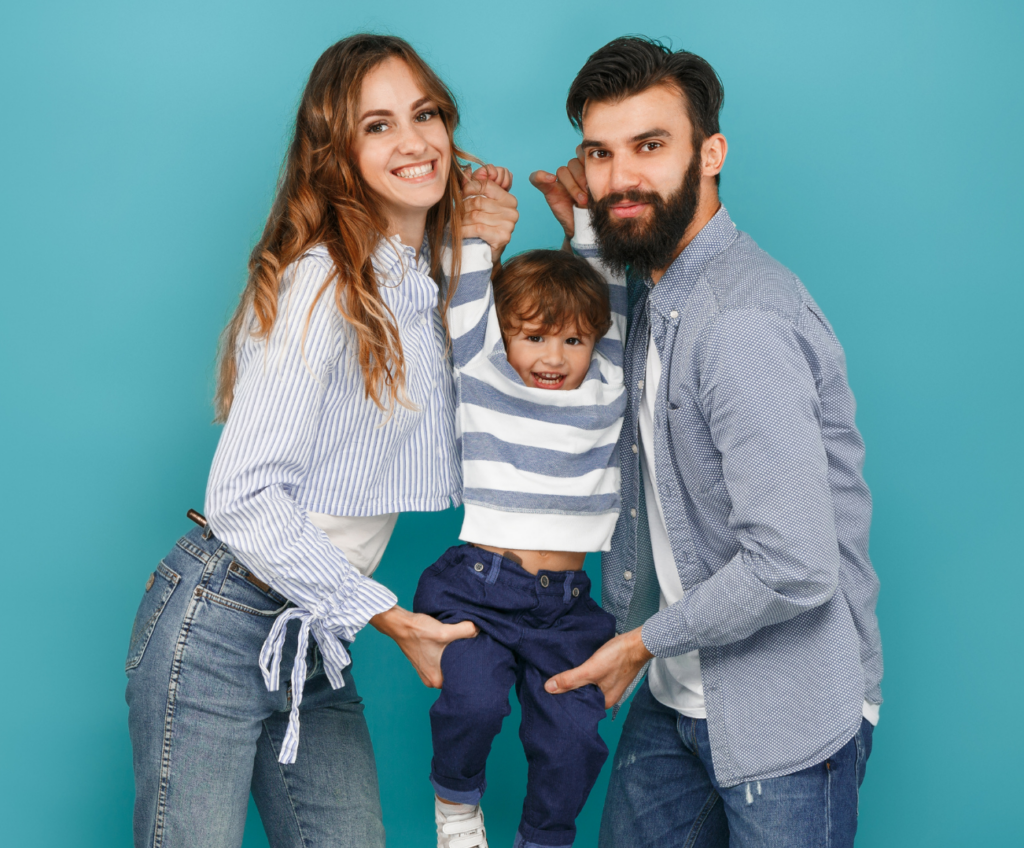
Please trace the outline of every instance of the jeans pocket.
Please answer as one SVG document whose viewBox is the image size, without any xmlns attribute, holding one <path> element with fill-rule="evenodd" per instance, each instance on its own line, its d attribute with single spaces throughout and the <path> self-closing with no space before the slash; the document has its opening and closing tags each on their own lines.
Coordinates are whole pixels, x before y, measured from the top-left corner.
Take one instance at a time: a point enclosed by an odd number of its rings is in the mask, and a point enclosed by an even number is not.
<svg viewBox="0 0 1024 848">
<path fill-rule="evenodd" d="M 181 578 L 162 561 L 150 577 L 146 587 L 146 591 L 139 606 L 133 625 L 125 668 L 126 673 L 137 667 L 141 661 L 160 616 Z"/>
</svg>

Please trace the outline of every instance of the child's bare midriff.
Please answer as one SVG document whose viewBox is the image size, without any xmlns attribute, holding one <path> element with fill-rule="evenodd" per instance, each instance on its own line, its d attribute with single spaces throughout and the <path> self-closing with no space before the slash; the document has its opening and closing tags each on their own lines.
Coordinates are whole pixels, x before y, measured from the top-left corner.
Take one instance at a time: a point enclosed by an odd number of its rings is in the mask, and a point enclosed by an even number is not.
<svg viewBox="0 0 1024 848">
<path fill-rule="evenodd" d="M 524 569 L 532 574 L 536 574 L 542 571 L 554 571 L 581 570 L 584 565 L 585 552 L 545 551 L 510 549 L 494 546 L 472 543 L 477 547 L 502 555 L 521 565 Z"/>
</svg>

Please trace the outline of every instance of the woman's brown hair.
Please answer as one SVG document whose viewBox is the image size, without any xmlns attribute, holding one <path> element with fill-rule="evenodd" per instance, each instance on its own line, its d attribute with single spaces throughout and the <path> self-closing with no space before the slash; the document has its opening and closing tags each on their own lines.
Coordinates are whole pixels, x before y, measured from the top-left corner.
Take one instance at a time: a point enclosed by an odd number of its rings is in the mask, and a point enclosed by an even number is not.
<svg viewBox="0 0 1024 848">
<path fill-rule="evenodd" d="M 452 160 L 444 197 L 428 213 L 426 231 L 433 278 L 440 279 L 443 243 L 450 237 L 454 256 L 442 317 L 458 282 L 463 204 L 456 157 L 472 159 L 455 146 L 454 134 L 459 118 L 456 102 L 448 88 L 406 41 L 392 36 L 358 34 L 341 40 L 323 53 L 313 68 L 297 112 L 294 134 L 262 238 L 250 254 L 248 281 L 235 312 L 222 337 L 215 405 L 217 421 L 225 421 L 232 403 L 237 372 L 236 347 L 243 329 L 264 340 L 272 331 L 277 313 L 279 291 L 284 270 L 317 243 L 327 247 L 335 268 L 318 293 L 317 300 L 333 285 L 336 306 L 355 331 L 366 396 L 382 409 L 404 401 L 405 367 L 403 349 L 393 314 L 381 298 L 371 260 L 381 238 L 387 235 L 388 221 L 380 201 L 361 176 L 352 153 L 363 79 L 377 66 L 391 57 L 403 60 L 440 113 L 451 145 Z"/>
</svg>

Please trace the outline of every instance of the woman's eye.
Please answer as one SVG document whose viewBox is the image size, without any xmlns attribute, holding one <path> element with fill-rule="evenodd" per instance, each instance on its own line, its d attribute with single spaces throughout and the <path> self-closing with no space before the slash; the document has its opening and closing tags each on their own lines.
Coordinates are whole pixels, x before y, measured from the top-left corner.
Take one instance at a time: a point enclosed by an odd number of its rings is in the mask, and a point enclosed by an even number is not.
<svg viewBox="0 0 1024 848">
<path fill-rule="evenodd" d="M 436 110 L 426 110 L 420 113 L 416 117 L 416 121 L 421 122 L 425 122 L 438 115 L 438 111 Z"/>
<path fill-rule="evenodd" d="M 373 134 L 380 133 L 386 130 L 387 126 L 386 122 L 380 121 L 382 122 L 376 122 L 366 127 L 366 132 Z"/>
</svg>

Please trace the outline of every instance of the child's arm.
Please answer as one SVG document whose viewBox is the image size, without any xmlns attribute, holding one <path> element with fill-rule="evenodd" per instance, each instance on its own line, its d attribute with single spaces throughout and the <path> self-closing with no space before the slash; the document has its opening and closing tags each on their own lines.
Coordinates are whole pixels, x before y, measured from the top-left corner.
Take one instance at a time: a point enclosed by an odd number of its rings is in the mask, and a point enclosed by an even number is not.
<svg viewBox="0 0 1024 848">
<path fill-rule="evenodd" d="M 607 333 L 597 344 L 596 350 L 617 366 L 622 366 L 622 350 L 624 345 L 628 306 L 625 276 L 613 273 L 603 265 L 599 257 L 596 237 L 591 222 L 589 208 L 574 207 L 574 234 L 571 241 L 571 247 L 576 254 L 586 259 L 605 279 L 609 287 L 612 326 Z"/>
<path fill-rule="evenodd" d="M 494 303 L 491 283 L 492 261 L 491 247 L 480 238 L 464 239 L 462 243 L 460 276 L 447 313 L 448 324 L 452 342 L 454 364 L 457 370 L 463 368 L 476 357 L 490 351 L 501 338 Z M 444 264 L 446 276 L 451 274 L 451 252 L 447 250 Z"/>
</svg>

